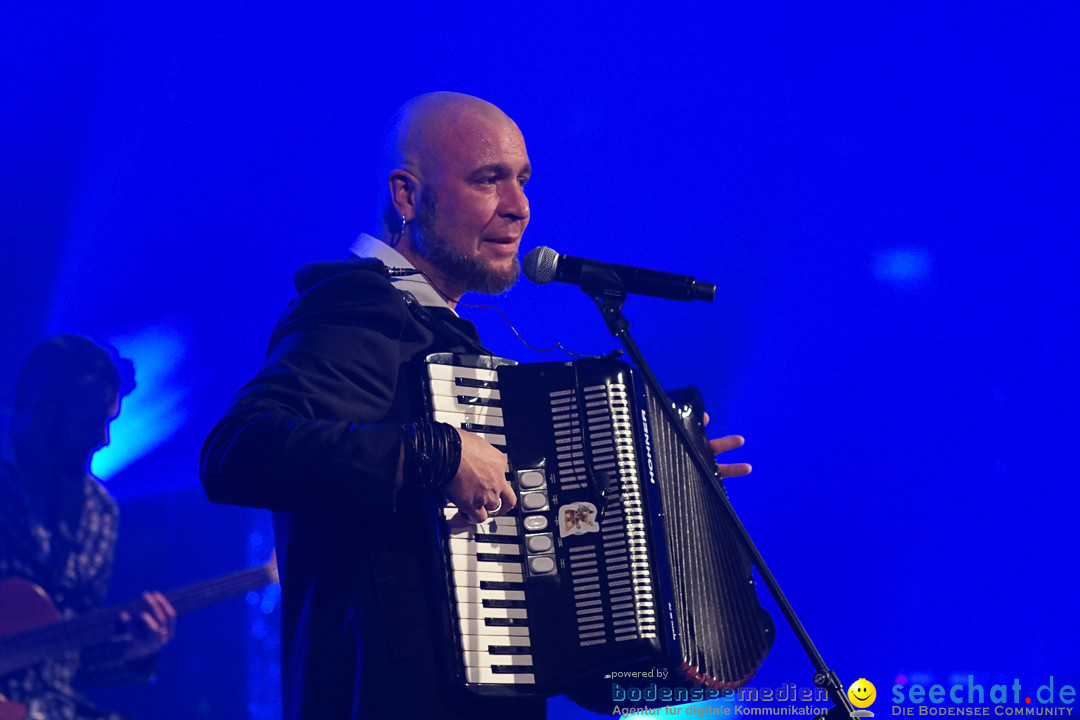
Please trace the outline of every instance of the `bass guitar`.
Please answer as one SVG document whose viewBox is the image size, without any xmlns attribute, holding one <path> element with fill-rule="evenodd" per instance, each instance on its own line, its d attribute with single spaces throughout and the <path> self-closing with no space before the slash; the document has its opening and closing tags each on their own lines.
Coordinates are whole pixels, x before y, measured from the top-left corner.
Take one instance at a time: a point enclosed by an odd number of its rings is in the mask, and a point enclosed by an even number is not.
<svg viewBox="0 0 1080 720">
<path fill-rule="evenodd" d="M 114 640 L 122 633 L 121 617 L 126 613 L 133 616 L 138 613 L 139 601 L 97 610 L 78 617 L 65 620 L 47 594 L 36 584 L 19 576 L 0 580 L 0 676 L 28 667 L 71 651 Z M 179 615 L 229 599 L 278 581 L 276 557 L 262 565 L 168 591 L 164 594 Z M 21 704 L 5 700 L 0 695 L 0 720 L 17 719 L 23 716 Z"/>
</svg>

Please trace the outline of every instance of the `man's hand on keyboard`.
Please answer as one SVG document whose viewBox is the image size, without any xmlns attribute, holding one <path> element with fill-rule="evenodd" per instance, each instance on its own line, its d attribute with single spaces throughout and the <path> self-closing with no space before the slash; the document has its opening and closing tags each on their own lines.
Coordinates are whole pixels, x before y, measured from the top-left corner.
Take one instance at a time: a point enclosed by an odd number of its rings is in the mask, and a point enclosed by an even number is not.
<svg viewBox="0 0 1080 720">
<path fill-rule="evenodd" d="M 485 440 L 472 433 L 458 429 L 462 439 L 461 460 L 457 474 L 445 490 L 447 496 L 469 520 L 475 523 L 483 522 L 490 516 L 504 514 L 516 505 L 516 496 L 506 478 L 507 462 L 506 456 Z"/>
</svg>

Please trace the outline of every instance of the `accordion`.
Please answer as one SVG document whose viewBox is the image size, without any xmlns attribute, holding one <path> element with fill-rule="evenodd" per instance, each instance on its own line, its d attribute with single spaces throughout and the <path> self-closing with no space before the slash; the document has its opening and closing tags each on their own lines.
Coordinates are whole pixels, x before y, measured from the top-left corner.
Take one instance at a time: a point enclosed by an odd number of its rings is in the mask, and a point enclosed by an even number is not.
<svg viewBox="0 0 1080 720">
<path fill-rule="evenodd" d="M 496 357 L 435 354 L 426 359 L 428 417 L 479 434 L 508 455 L 509 479 L 519 500 L 512 512 L 476 525 L 461 521 L 452 503 L 438 507 L 438 545 L 445 574 L 438 584 L 445 593 L 444 614 L 455 643 L 453 663 L 457 680 L 472 692 L 487 695 L 557 695 L 576 684 L 631 668 L 670 668 L 666 681 L 728 690 L 747 683 L 767 655 L 775 633 L 770 617 L 759 605 L 749 560 L 709 479 L 702 477 L 678 432 L 649 391 L 635 388 L 631 366 L 617 360 L 593 358 L 564 363 L 519 364 Z M 703 442 L 700 401 L 677 407 L 685 422 Z"/>
</svg>

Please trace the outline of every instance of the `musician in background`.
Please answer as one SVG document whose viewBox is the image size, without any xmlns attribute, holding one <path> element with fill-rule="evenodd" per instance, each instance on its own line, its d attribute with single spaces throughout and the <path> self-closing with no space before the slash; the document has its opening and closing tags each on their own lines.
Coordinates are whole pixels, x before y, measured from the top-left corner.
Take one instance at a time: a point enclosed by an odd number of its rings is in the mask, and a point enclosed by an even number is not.
<svg viewBox="0 0 1080 720">
<path fill-rule="evenodd" d="M 238 394 L 226 416 L 211 430 L 203 449 L 201 478 L 211 501 L 272 509 L 283 589 L 283 689 L 286 719 L 388 718 L 403 711 L 422 718 L 543 718 L 546 701 L 461 697 L 448 681 L 445 662 L 453 649 L 433 616 L 436 570 L 428 527 L 434 495 L 441 491 L 474 523 L 510 511 L 517 500 L 505 477 L 506 457 L 478 436 L 445 424 L 416 420 L 422 397 L 417 365 L 432 352 L 487 354 L 472 324 L 456 315 L 455 305 L 466 292 L 501 293 L 513 285 L 519 273 L 518 248 L 531 214 L 524 188 L 532 170 L 518 125 L 495 106 L 472 96 L 442 92 L 420 96 L 406 103 L 395 117 L 386 143 L 379 238 L 361 234 L 349 260 L 304 266 L 296 275 L 297 294 L 273 330 L 264 367 Z M 422 275 L 390 277 L 387 268 L 422 271 Z"/>
<path fill-rule="evenodd" d="M 116 502 L 88 471 L 93 452 L 109 443 L 109 424 L 118 414 L 122 397 L 135 388 L 131 363 L 81 335 L 60 335 L 42 343 L 30 354 L 19 377 L 14 412 L 7 427 L 0 428 L 0 580 L 18 577 L 40 585 L 65 620 L 95 610 L 104 599 L 116 545 L 118 512 Z M 144 593 L 139 611 L 117 628 L 117 641 L 68 654 L 0 678 L 0 696 L 25 705 L 28 720 L 100 720 L 120 717 L 98 711 L 72 684 L 107 684 L 146 681 L 156 667 L 156 652 L 174 635 L 175 612 L 161 593 Z M 0 609 L 15 602 L 15 598 L 0 596 Z"/>
</svg>

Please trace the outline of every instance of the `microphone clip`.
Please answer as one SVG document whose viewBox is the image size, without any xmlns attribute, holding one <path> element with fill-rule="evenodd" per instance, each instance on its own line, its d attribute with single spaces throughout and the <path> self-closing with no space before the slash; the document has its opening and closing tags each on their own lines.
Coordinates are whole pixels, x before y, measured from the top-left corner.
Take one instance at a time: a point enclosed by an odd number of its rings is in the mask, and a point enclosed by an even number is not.
<svg viewBox="0 0 1080 720">
<path fill-rule="evenodd" d="M 386 266 L 386 277 L 390 278 L 395 277 L 402 277 L 422 274 L 423 271 L 413 268 L 406 268 L 390 267 Z"/>
</svg>

